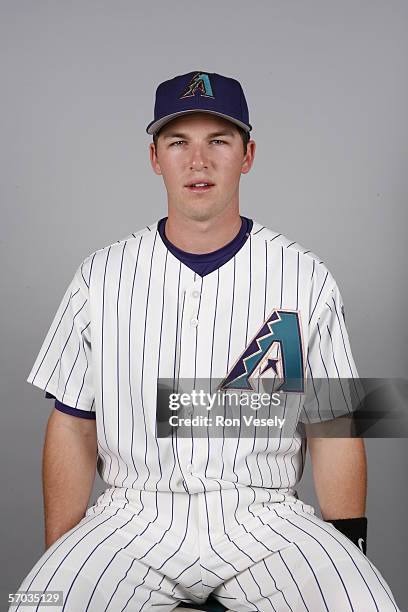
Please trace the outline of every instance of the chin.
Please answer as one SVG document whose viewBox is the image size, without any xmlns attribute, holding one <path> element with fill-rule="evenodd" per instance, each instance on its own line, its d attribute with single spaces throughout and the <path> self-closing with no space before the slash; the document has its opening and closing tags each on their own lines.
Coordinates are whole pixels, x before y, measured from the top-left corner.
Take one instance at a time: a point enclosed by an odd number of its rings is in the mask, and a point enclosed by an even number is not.
<svg viewBox="0 0 408 612">
<path fill-rule="evenodd" d="M 188 213 L 189 218 L 199 221 L 207 221 L 217 216 L 222 210 L 215 206 L 209 207 L 198 207 L 192 210 L 190 209 Z"/>
<path fill-rule="evenodd" d="M 215 216 L 220 210 L 219 204 L 218 206 L 216 202 L 203 202 L 205 201 L 200 202 L 184 201 L 177 206 L 177 209 L 185 216 L 192 219 L 197 220 L 202 220 L 209 219 Z"/>
</svg>

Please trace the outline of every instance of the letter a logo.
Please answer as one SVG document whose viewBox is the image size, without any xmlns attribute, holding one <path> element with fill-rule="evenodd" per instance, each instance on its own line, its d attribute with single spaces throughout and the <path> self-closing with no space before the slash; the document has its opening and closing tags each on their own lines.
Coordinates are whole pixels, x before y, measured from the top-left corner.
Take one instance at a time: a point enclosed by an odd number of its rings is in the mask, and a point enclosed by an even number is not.
<svg viewBox="0 0 408 612">
<path fill-rule="evenodd" d="M 295 393 L 303 393 L 305 388 L 304 381 L 304 362 L 299 315 L 297 311 L 274 309 L 271 314 L 239 357 L 219 386 L 220 389 L 255 390 L 250 382 L 254 376 L 261 377 L 267 371 L 275 372 L 282 381 L 279 390 Z M 271 352 L 276 344 L 278 349 L 276 355 L 271 356 Z"/>
<path fill-rule="evenodd" d="M 208 73 L 197 72 L 191 80 L 184 91 L 180 97 L 181 99 L 194 96 L 197 93 L 201 95 L 206 97 L 210 97 L 214 98 L 213 91 Z"/>
</svg>

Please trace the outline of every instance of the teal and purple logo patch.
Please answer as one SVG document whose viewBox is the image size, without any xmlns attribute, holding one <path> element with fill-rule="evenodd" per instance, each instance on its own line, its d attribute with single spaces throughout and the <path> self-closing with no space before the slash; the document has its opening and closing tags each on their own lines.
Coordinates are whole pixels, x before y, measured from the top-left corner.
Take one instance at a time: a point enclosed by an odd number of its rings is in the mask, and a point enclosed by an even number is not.
<svg viewBox="0 0 408 612">
<path fill-rule="evenodd" d="M 219 387 L 221 389 L 254 390 L 251 381 L 259 378 L 263 378 L 267 372 L 274 377 L 282 381 L 278 389 L 285 392 L 304 393 L 304 363 L 299 312 L 275 309 L 249 344 L 244 350 Z"/>
</svg>

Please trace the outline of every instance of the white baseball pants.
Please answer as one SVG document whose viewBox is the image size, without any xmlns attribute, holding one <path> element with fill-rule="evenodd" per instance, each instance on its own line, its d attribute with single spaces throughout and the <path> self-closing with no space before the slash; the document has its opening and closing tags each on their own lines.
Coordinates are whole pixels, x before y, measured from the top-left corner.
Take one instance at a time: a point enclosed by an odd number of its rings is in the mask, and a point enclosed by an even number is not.
<svg viewBox="0 0 408 612">
<path fill-rule="evenodd" d="M 77 525 L 57 540 L 41 557 L 24 579 L 18 591 L 63 591 L 62 606 L 34 605 L 29 609 L 44 612 L 101 612 L 172 611 L 181 600 L 202 604 L 211 593 L 229 609 L 238 612 L 400 612 L 387 582 L 370 560 L 342 533 L 316 516 L 312 507 L 291 496 L 282 502 L 268 501 L 264 490 L 256 492 L 246 487 L 192 494 L 147 491 L 110 487 L 102 494 Z M 8 612 L 25 612 L 25 606 L 12 604 Z"/>
</svg>

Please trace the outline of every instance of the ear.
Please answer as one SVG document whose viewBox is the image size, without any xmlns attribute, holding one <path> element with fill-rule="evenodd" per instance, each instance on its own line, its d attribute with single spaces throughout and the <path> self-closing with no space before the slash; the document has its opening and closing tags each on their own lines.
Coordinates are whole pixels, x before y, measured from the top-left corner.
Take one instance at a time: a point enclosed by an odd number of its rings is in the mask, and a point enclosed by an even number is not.
<svg viewBox="0 0 408 612">
<path fill-rule="evenodd" d="M 153 170 L 157 175 L 161 175 L 162 174 L 159 162 L 158 161 L 156 149 L 154 144 L 153 142 L 149 144 L 150 160 Z"/>
<path fill-rule="evenodd" d="M 255 155 L 256 145 L 255 141 L 251 139 L 251 140 L 248 141 L 247 147 L 247 151 L 244 157 L 242 164 L 241 173 L 245 174 L 248 173 L 251 168 L 252 167 Z"/>
</svg>

